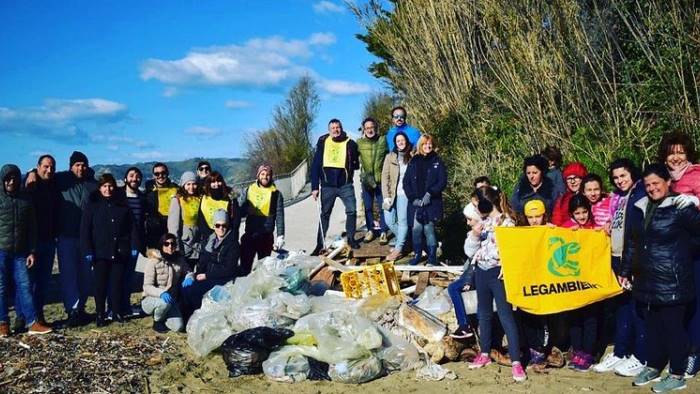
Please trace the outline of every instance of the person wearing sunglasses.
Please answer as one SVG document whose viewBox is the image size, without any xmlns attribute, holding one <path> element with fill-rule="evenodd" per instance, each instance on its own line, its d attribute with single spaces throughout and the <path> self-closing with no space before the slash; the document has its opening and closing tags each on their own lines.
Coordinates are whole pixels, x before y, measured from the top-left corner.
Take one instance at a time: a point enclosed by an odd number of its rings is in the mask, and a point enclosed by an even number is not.
<svg viewBox="0 0 700 394">
<path fill-rule="evenodd" d="M 158 162 L 153 165 L 152 169 L 153 179 L 147 181 L 145 185 L 147 208 L 146 231 L 146 244 L 149 248 L 153 248 L 157 247 L 160 237 L 167 232 L 167 222 L 171 200 L 176 194 L 178 190 L 177 184 L 170 180 L 168 167 L 164 163 Z"/>
<path fill-rule="evenodd" d="M 169 331 L 179 332 L 184 329 L 183 318 L 178 304 L 181 282 L 190 268 L 185 261 L 184 257 L 178 250 L 178 243 L 176 235 L 169 233 L 161 236 L 159 249 L 148 249 L 147 258 L 144 268 L 143 297 L 141 305 L 145 313 L 153 316 L 153 330 L 162 333 Z"/>
<path fill-rule="evenodd" d="M 197 182 L 201 190 L 205 183 L 205 179 L 211 174 L 212 170 L 210 162 L 206 161 L 200 161 L 197 166 L 196 173 L 197 171 Z"/>
<path fill-rule="evenodd" d="M 182 284 L 182 293 L 187 315 L 201 307 L 203 295 L 216 285 L 222 285 L 241 275 L 238 263 L 240 251 L 238 240 L 231 228 L 228 213 L 222 208 L 213 213 L 214 232 L 210 235 L 200 253 L 198 262 L 195 272 L 188 274 Z"/>
<path fill-rule="evenodd" d="M 257 170 L 257 181 L 243 190 L 239 199 L 242 215 L 248 215 L 245 224 L 245 232 L 241 238 L 241 266 L 243 275 L 250 273 L 255 257 L 261 259 L 270 255 L 273 249 L 278 251 L 283 248 L 284 244 L 285 225 L 284 220 L 284 198 L 281 192 L 276 187 L 272 179 L 273 171 L 271 165 L 263 164 Z M 273 237 L 276 228 L 277 238 Z"/>
<path fill-rule="evenodd" d="M 405 108 L 401 106 L 395 106 L 391 112 L 391 120 L 393 125 L 387 133 L 386 138 L 389 153 L 394 150 L 394 139 L 397 132 L 402 131 L 408 138 L 412 146 L 416 146 L 418 140 L 422 134 L 420 130 L 407 123 L 407 112 Z"/>
</svg>

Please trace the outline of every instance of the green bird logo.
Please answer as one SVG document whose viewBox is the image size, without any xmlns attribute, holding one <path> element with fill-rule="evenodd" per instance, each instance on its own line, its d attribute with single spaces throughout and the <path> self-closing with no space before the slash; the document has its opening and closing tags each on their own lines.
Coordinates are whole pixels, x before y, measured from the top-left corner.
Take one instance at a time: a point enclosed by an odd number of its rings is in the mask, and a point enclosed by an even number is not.
<svg viewBox="0 0 700 394">
<path fill-rule="evenodd" d="M 578 262 L 574 260 L 570 260 L 571 256 L 579 252 L 581 248 L 579 243 L 575 242 L 566 242 L 562 237 L 549 237 L 549 249 L 555 248 L 548 262 L 547 267 L 551 274 L 560 277 L 579 276 L 581 271 Z"/>
</svg>

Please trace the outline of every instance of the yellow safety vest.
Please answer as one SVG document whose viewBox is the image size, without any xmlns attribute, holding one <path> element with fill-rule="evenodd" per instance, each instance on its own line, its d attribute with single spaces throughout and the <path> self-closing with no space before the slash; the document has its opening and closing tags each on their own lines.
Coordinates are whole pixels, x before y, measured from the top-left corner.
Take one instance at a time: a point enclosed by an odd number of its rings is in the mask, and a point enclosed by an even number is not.
<svg viewBox="0 0 700 394">
<path fill-rule="evenodd" d="M 169 213 L 170 202 L 177 192 L 177 188 L 173 186 L 169 186 L 167 187 L 156 187 L 155 189 L 157 193 L 158 203 L 158 212 L 162 215 L 167 217 Z"/>
<path fill-rule="evenodd" d="M 187 199 L 180 197 L 178 198 L 181 209 L 182 215 L 181 215 L 183 224 L 190 227 L 196 226 L 200 207 L 201 197 L 197 196 L 198 197 L 190 197 Z"/>
<path fill-rule="evenodd" d="M 228 212 L 228 208 L 229 200 L 216 200 L 208 196 L 203 196 L 201 202 L 200 208 L 204 217 L 206 223 L 209 228 L 213 230 L 214 228 L 214 224 L 213 215 L 216 210 L 222 209 Z"/>
<path fill-rule="evenodd" d="M 248 214 L 252 215 L 268 217 L 270 213 L 270 209 L 272 194 L 277 188 L 273 185 L 266 187 L 259 186 L 257 182 L 248 187 L 247 200 L 249 204 Z"/>
<path fill-rule="evenodd" d="M 347 145 L 350 139 L 348 138 L 341 142 L 334 142 L 330 136 L 325 141 L 323 159 L 323 167 L 334 168 L 340 168 L 344 169 L 346 165 L 347 151 Z"/>
</svg>

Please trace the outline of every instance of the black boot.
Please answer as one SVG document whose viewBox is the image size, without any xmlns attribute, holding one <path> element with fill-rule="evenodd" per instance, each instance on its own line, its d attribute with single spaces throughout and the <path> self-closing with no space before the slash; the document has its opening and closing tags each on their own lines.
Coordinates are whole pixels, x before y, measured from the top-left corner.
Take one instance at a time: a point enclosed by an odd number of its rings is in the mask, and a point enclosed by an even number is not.
<svg viewBox="0 0 700 394">
<path fill-rule="evenodd" d="M 81 325 L 81 318 L 79 312 L 76 310 L 72 310 L 69 314 L 66 322 L 66 326 L 70 328 L 74 328 L 77 327 Z"/>
<path fill-rule="evenodd" d="M 99 327 L 104 327 L 108 324 L 105 313 L 98 313 L 96 319 L 96 326 Z"/>
<path fill-rule="evenodd" d="M 169 330 L 163 321 L 155 321 L 154 319 L 153 326 L 153 330 L 159 333 L 165 333 L 169 331 Z"/>
<path fill-rule="evenodd" d="M 125 317 L 121 314 L 117 313 L 113 313 L 112 316 L 112 321 L 118 323 L 125 323 Z"/>
</svg>

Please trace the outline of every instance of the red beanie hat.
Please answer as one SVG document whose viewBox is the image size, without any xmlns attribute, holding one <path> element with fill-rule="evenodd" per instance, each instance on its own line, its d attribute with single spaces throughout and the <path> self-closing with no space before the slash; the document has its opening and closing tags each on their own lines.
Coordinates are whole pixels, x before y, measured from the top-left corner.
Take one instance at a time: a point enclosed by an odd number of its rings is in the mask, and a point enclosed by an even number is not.
<svg viewBox="0 0 700 394">
<path fill-rule="evenodd" d="M 582 163 L 578 162 L 573 162 L 566 165 L 562 171 L 562 175 L 565 181 L 569 176 L 576 176 L 580 178 L 585 177 L 588 173 L 587 168 Z"/>
</svg>

